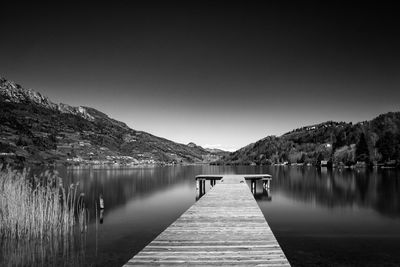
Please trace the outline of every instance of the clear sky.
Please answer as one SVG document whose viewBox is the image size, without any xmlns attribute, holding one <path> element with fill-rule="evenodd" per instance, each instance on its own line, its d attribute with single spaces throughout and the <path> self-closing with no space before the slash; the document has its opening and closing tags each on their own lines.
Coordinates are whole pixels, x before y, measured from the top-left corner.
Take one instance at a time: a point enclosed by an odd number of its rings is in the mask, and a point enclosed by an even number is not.
<svg viewBox="0 0 400 267">
<path fill-rule="evenodd" d="M 371 119 L 381 113 L 400 110 L 400 36 L 399 9 L 381 2 L 361 2 L 352 6 L 346 3 L 316 4 L 259 5 L 243 2 L 224 4 L 204 1 L 161 4 L 149 0 L 144 4 L 132 4 L 128 2 L 112 5 L 58 4 L 41 6 L 41 4 L 2 6 L 0 21 L 0 75 L 44 94 L 56 102 L 94 107 L 114 118 L 125 122 L 132 128 L 144 131 L 182 143 L 194 142 L 203 146 L 212 146 L 230 150 L 237 149 L 268 135 L 279 135 L 298 127 L 330 120 L 355 122 Z"/>
</svg>

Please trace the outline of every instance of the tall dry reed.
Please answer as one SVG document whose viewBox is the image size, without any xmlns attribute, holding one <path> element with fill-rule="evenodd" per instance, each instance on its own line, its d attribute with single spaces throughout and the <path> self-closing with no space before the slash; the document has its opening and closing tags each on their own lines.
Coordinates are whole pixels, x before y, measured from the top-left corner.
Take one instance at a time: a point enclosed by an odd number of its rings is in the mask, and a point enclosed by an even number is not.
<svg viewBox="0 0 400 267">
<path fill-rule="evenodd" d="M 73 231 L 73 227 L 75 223 L 75 212 L 78 184 L 73 184 L 65 191 L 61 179 L 47 172 L 38 177 L 29 180 L 27 171 L 18 172 L 18 171 L 7 168 L 0 172 L 0 236 L 19 239 L 22 238 L 45 238 L 54 235 L 67 234 Z"/>
</svg>

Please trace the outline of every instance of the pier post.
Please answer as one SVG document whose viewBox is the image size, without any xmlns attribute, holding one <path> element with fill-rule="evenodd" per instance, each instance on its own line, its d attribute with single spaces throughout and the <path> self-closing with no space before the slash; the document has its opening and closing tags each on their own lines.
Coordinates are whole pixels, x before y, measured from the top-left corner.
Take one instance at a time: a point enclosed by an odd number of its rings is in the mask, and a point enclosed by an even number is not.
<svg viewBox="0 0 400 267">
<path fill-rule="evenodd" d="M 201 179 L 200 182 L 200 197 L 204 195 L 206 190 L 205 189 L 205 184 L 206 186 L 205 179 Z"/>
<path fill-rule="evenodd" d="M 198 180 L 199 184 L 199 196 L 200 198 L 203 194 L 203 181 L 202 180 Z"/>
<path fill-rule="evenodd" d="M 263 179 L 263 188 L 265 189 L 269 189 L 270 187 L 270 185 L 271 179 Z"/>
<path fill-rule="evenodd" d="M 200 197 L 200 183 L 199 179 L 196 179 L 196 202 Z"/>
<path fill-rule="evenodd" d="M 255 196 L 256 192 L 256 182 L 253 180 L 251 180 L 251 191 Z"/>
</svg>

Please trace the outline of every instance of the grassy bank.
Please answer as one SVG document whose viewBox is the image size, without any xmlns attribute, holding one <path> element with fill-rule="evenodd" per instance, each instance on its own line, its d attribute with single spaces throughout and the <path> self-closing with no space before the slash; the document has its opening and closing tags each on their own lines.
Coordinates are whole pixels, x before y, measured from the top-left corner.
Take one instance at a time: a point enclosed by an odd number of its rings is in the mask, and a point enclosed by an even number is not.
<svg viewBox="0 0 400 267">
<path fill-rule="evenodd" d="M 53 235 L 66 234 L 71 232 L 75 222 L 75 208 L 77 189 L 77 185 L 71 185 L 69 189 L 65 190 L 60 179 L 48 173 L 46 173 L 28 180 L 28 175 L 26 170 L 20 172 L 7 168 L 0 172 L 0 235 L 4 237 L 15 238 L 45 238 Z"/>
</svg>

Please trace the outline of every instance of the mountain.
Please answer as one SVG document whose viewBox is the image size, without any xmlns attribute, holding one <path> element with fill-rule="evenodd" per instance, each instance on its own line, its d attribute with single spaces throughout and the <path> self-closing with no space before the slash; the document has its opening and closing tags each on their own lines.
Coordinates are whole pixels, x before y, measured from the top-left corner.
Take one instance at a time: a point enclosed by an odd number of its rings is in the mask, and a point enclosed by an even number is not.
<svg viewBox="0 0 400 267">
<path fill-rule="evenodd" d="M 33 104 L 45 108 L 63 113 L 77 115 L 89 120 L 93 121 L 94 119 L 87 111 L 85 107 L 73 107 L 63 103 L 57 104 L 53 103 L 46 97 L 35 91 L 21 87 L 20 85 L 13 82 L 0 77 L 0 95 L 4 102 L 12 103 L 27 104 Z"/>
<path fill-rule="evenodd" d="M 131 129 L 124 123 L 111 118 L 96 109 L 82 106 L 76 107 L 61 103 L 55 103 L 45 96 L 33 90 L 25 88 L 13 82 L 0 77 L 0 160 L 7 161 L 22 161 L 32 163 L 64 162 L 113 163 L 137 164 L 144 163 L 195 163 L 215 161 L 221 157 L 221 153 L 214 153 L 206 150 L 200 146 L 190 144 L 186 145 L 177 143 L 142 131 Z"/>
<path fill-rule="evenodd" d="M 369 121 L 365 121 L 354 124 L 350 123 L 329 121 L 296 129 L 280 136 L 268 136 L 254 143 L 248 145 L 222 158 L 215 164 L 271 164 L 294 163 L 302 163 L 319 164 L 323 161 L 327 161 L 339 165 L 354 165 L 356 162 L 377 163 L 392 165 L 400 165 L 400 112 L 391 112 L 381 115 Z"/>
<path fill-rule="evenodd" d="M 228 152 L 225 151 L 220 149 L 214 148 L 205 148 L 205 150 L 211 153 L 214 153 L 224 155 L 228 153 Z"/>
</svg>

